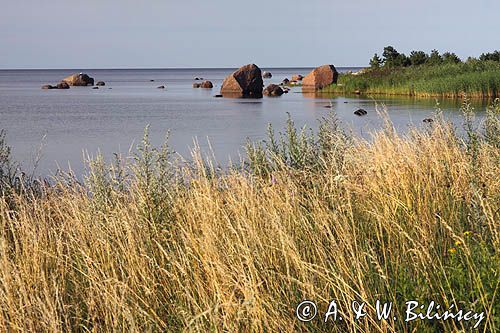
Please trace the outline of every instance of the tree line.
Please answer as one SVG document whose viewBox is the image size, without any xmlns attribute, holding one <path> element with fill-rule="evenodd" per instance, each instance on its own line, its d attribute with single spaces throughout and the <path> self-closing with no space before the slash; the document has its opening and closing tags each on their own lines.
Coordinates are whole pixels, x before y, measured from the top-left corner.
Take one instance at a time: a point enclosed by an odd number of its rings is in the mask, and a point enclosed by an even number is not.
<svg viewBox="0 0 500 333">
<path fill-rule="evenodd" d="M 377 68 L 384 67 L 388 68 L 416 66 L 427 64 L 428 65 L 436 65 L 450 63 L 461 63 L 462 61 L 455 53 L 449 52 L 445 52 L 441 54 L 435 49 L 428 54 L 423 51 L 412 51 L 408 56 L 403 53 L 398 52 L 393 46 L 388 46 L 383 49 L 382 58 L 376 53 L 370 61 L 369 63 L 371 68 Z M 495 51 L 491 53 L 484 53 L 477 59 L 470 56 L 466 61 L 472 61 L 476 60 L 483 61 L 496 61 L 500 62 L 500 51 Z"/>
</svg>

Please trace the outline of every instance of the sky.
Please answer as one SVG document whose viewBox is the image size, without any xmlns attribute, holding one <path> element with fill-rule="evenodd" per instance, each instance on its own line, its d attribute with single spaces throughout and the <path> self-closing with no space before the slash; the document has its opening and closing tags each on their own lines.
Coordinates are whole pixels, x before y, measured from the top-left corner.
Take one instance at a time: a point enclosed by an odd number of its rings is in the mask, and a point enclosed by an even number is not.
<svg viewBox="0 0 500 333">
<path fill-rule="evenodd" d="M 474 2 L 462 0 L 351 0 L 347 1 L 329 0 L 255 0 L 249 1 L 229 0 L 29 0 L 1 0 L 0 11 L 0 69 L 21 68 L 188 68 L 237 67 L 249 63 L 255 63 L 262 67 L 310 67 L 329 63 L 338 66 L 365 66 L 375 52 L 381 53 L 384 46 L 391 45 L 401 52 L 408 53 L 413 49 L 452 51 L 465 58 L 500 48 L 500 24 L 496 0 L 478 0 Z"/>
</svg>

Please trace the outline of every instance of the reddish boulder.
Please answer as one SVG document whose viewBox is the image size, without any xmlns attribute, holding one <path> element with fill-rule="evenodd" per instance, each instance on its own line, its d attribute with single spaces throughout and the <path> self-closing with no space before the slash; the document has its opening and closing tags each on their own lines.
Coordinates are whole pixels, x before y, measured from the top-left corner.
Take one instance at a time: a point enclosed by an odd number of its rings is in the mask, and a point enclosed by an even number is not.
<svg viewBox="0 0 500 333">
<path fill-rule="evenodd" d="M 262 98 L 263 84 L 262 73 L 259 67 L 254 64 L 250 64 L 242 67 L 224 79 L 221 89 L 221 94 L 225 97 L 232 97 L 255 98 Z"/>
<path fill-rule="evenodd" d="M 303 78 L 302 83 L 302 90 L 306 92 L 316 91 L 321 89 L 329 85 L 337 82 L 338 77 L 338 73 L 336 69 L 333 65 L 324 65 L 315 69 L 305 77 Z"/>
</svg>

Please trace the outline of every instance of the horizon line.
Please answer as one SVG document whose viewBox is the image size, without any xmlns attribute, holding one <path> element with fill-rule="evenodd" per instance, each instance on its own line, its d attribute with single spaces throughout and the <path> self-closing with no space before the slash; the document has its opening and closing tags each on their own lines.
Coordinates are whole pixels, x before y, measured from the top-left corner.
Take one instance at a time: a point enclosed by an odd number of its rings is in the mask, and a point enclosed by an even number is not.
<svg viewBox="0 0 500 333">
<path fill-rule="evenodd" d="M 54 67 L 38 68 L 6 68 L 0 67 L 0 70 L 10 71 L 25 70 L 195 70 L 218 69 L 236 69 L 240 67 L 98 67 L 94 68 L 90 67 L 74 67 L 58 68 Z M 318 66 L 283 66 L 275 67 L 259 66 L 259 68 L 266 69 L 312 69 Z M 368 66 L 337 66 L 333 65 L 337 68 L 363 68 Z"/>
</svg>

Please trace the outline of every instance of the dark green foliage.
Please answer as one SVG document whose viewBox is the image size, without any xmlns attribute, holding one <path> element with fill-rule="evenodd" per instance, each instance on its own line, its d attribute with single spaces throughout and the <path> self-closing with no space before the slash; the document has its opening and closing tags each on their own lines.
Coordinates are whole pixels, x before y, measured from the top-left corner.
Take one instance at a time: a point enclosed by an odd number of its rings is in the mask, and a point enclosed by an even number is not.
<svg viewBox="0 0 500 333">
<path fill-rule="evenodd" d="M 391 46 L 388 46 L 384 48 L 383 54 L 384 62 L 384 66 L 391 67 L 405 67 L 410 65 L 411 63 L 409 59 L 406 55 L 403 54 L 398 52 L 395 48 Z"/>
<path fill-rule="evenodd" d="M 460 58 L 454 53 L 448 52 L 446 52 L 442 54 L 443 62 L 448 63 L 458 63 L 462 62 Z"/>
<path fill-rule="evenodd" d="M 383 61 L 382 60 L 378 55 L 376 52 L 374 56 L 370 61 L 370 67 L 373 68 L 378 68 L 382 65 Z"/>
<path fill-rule="evenodd" d="M 462 63 L 461 59 L 454 53 L 450 52 L 446 52 L 442 55 L 435 49 L 431 51 L 430 55 L 429 55 L 423 51 L 412 51 L 408 57 L 403 53 L 398 52 L 393 46 L 386 46 L 383 51 L 383 58 L 381 62 L 377 54 L 370 61 L 370 67 L 374 68 L 378 68 L 382 65 L 387 68 L 401 67 L 418 66 L 427 64 L 428 65 L 439 65 L 443 63 Z M 497 50 L 493 53 L 488 53 L 481 56 L 480 60 L 484 61 L 488 60 L 499 61 L 500 53 Z"/>
<path fill-rule="evenodd" d="M 425 52 L 421 51 L 412 51 L 409 58 L 412 66 L 416 66 L 424 64 L 428 61 L 429 57 Z"/>
<path fill-rule="evenodd" d="M 484 61 L 489 61 L 487 60 L 500 62 L 500 51 L 495 51 L 491 53 L 483 53 L 479 58 L 479 60 Z"/>
<path fill-rule="evenodd" d="M 443 60 L 439 52 L 435 49 L 433 50 L 432 50 L 426 63 L 430 65 L 438 65 L 442 63 L 443 61 Z"/>
</svg>

